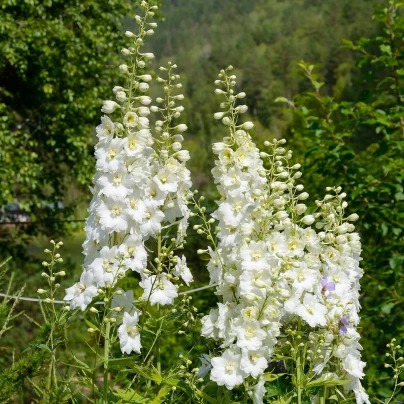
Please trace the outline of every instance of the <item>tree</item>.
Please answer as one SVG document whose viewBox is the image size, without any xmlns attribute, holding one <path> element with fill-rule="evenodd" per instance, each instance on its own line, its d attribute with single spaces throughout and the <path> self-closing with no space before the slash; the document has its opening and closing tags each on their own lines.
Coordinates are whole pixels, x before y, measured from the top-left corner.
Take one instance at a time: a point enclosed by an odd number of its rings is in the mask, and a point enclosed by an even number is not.
<svg viewBox="0 0 404 404">
<path fill-rule="evenodd" d="M 2 185 L 0 193 L 0 222 L 19 220 L 22 212 L 26 220 L 40 222 L 46 219 L 46 226 L 24 227 L 18 234 L 37 233 L 45 227 L 56 229 L 49 219 L 68 219 L 77 204 L 77 194 L 71 190 L 88 185 L 93 173 L 93 135 L 102 101 L 110 91 L 113 76 L 111 67 L 118 64 L 114 48 L 122 42 L 119 33 L 123 23 L 123 18 L 132 16 L 133 1 L 127 0 L 44 0 L 6 0 L 1 3 L 0 28 L 0 180 Z"/>
</svg>

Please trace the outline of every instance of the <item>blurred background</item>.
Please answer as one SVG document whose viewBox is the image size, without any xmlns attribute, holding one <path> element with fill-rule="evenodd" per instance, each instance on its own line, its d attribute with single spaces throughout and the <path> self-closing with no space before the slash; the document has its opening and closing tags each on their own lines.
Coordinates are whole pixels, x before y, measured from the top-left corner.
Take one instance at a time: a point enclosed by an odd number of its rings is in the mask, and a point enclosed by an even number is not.
<svg viewBox="0 0 404 404">
<path fill-rule="evenodd" d="M 325 186 L 342 185 L 347 195 L 348 213 L 359 213 L 358 229 L 363 241 L 362 322 L 363 357 L 368 362 L 365 386 L 382 399 L 391 379 L 382 366 L 385 345 L 404 330 L 403 291 L 404 156 L 403 67 L 403 24 L 399 5 L 396 1 L 364 0 L 162 0 L 157 29 L 144 48 L 156 54 L 155 68 L 169 60 L 177 64 L 183 86 L 185 111 L 180 120 L 188 125 L 184 147 L 190 150 L 191 159 L 188 163 L 195 188 L 205 195 L 208 209 L 214 210 L 215 188 L 209 173 L 215 161 L 209 147 L 227 132 L 212 116 L 219 108 L 213 84 L 220 69 L 233 64 L 239 90 L 246 91 L 250 117 L 255 123 L 253 133 L 257 144 L 275 137 L 287 139 L 295 160 L 303 165 L 303 183 L 310 194 L 312 210 L 316 199 L 325 194 Z M 6 265 L 14 277 L 11 292 L 25 286 L 24 295 L 35 297 L 43 283 L 40 264 L 49 240 L 63 240 L 64 269 L 68 274 L 62 289 L 75 281 L 81 272 L 83 231 L 90 195 L 89 188 L 95 167 L 93 149 L 102 101 L 112 97 L 112 86 L 122 84 L 117 66 L 121 63 L 120 48 L 128 42 L 122 31 L 134 29 L 135 2 L 123 0 L 5 0 L 0 5 L 0 260 L 13 257 Z M 18 357 L 36 334 L 36 325 L 20 315 L 15 326 L 0 342 L 0 367 L 10 365 L 13 353 Z M 188 244 L 189 258 L 197 286 L 208 283 L 208 273 L 194 252 L 203 241 L 194 236 L 191 226 Z M 18 309 L 34 319 L 39 314 L 36 304 L 20 301 Z M 200 307 L 207 308 L 214 300 L 213 293 L 205 292 L 197 296 Z M 76 332 L 78 340 L 86 327 L 78 322 Z"/>
</svg>

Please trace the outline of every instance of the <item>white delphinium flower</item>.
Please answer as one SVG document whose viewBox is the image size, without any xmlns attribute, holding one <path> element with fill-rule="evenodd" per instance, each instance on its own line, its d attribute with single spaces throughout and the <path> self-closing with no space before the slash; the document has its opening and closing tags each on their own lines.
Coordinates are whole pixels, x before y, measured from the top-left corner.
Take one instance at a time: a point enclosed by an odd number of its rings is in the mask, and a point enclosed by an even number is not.
<svg viewBox="0 0 404 404">
<path fill-rule="evenodd" d="M 147 263 L 147 253 L 142 240 L 141 236 L 133 234 L 126 238 L 124 243 L 119 246 L 119 251 L 123 259 L 123 263 L 125 264 L 125 268 L 130 269 L 139 273 L 143 275 L 143 270 L 146 269 Z"/>
<path fill-rule="evenodd" d="M 297 306 L 295 311 L 297 315 L 298 315 L 304 320 L 312 327 L 319 325 L 324 326 L 326 325 L 326 318 L 325 316 L 327 312 L 327 308 L 323 304 L 319 303 L 316 297 L 312 294 L 306 293 L 303 298 L 303 302 Z"/>
<path fill-rule="evenodd" d="M 240 367 L 242 371 L 246 374 L 250 375 L 254 378 L 257 378 L 258 376 L 263 374 L 265 370 L 268 366 L 268 362 L 265 358 L 265 347 L 255 351 L 249 348 L 247 349 L 242 349 L 242 357 L 240 363 Z"/>
<path fill-rule="evenodd" d="M 167 279 L 166 274 L 160 275 L 154 275 L 147 277 L 142 281 L 138 284 L 144 289 L 143 296 L 143 300 L 149 300 L 152 305 L 156 304 L 165 305 L 169 305 L 173 303 L 175 298 L 178 296 L 177 287 Z"/>
<path fill-rule="evenodd" d="M 126 312 L 124 313 L 122 323 L 118 329 L 118 334 L 122 353 L 130 354 L 133 351 L 140 354 L 141 348 L 140 333 L 138 328 L 139 312 L 135 310 L 132 315 Z"/>
<path fill-rule="evenodd" d="M 181 257 L 176 257 L 177 261 L 177 264 L 174 271 L 174 275 L 176 276 L 180 276 L 187 285 L 188 286 L 193 281 L 193 277 L 192 274 L 187 265 L 185 256 L 184 255 L 180 258 Z"/>
<path fill-rule="evenodd" d="M 240 368 L 240 364 L 241 356 L 240 351 L 236 349 L 228 349 L 223 353 L 221 357 L 217 357 L 211 358 L 211 363 L 212 367 L 211 372 L 211 380 L 215 381 L 219 386 L 224 386 L 231 390 L 236 386 L 242 384 L 244 376 L 243 372 Z"/>
<path fill-rule="evenodd" d="M 253 404 L 259 404 L 263 403 L 263 399 L 266 391 L 265 387 L 265 383 L 266 381 L 264 377 L 260 377 L 259 380 L 259 381 L 254 387 L 252 396 Z"/>
<path fill-rule="evenodd" d="M 87 306 L 91 301 L 98 293 L 97 288 L 93 282 L 93 274 L 90 272 L 83 272 L 78 283 L 74 284 L 72 287 L 66 289 L 66 295 L 64 299 L 70 302 L 70 308 L 72 309 L 79 308 L 84 311 Z"/>
<path fill-rule="evenodd" d="M 104 172 L 116 172 L 119 168 L 123 167 L 125 157 L 122 152 L 124 144 L 123 139 L 117 138 L 113 138 L 110 143 L 105 143 L 97 145 L 96 148 L 95 155 L 97 159 L 96 166 L 97 170 Z"/>
<path fill-rule="evenodd" d="M 230 68 L 221 71 L 217 84 L 224 86 L 214 92 L 225 97 L 221 107 L 225 110 L 215 114 L 229 129 L 230 135 L 212 146 L 217 158 L 212 173 L 220 195 L 219 208 L 211 215 L 217 222 L 215 232 L 210 230 L 210 220 L 206 219 L 204 210 L 196 203 L 198 215 L 206 224 L 196 226 L 196 230 L 207 235 L 214 247 L 203 251 L 211 256 L 207 266 L 210 276 L 210 284 L 217 284 L 216 293 L 221 299 L 219 306 L 202 319 L 202 335 L 213 340 L 216 357 L 212 358 L 211 380 L 230 389 L 244 382 L 246 390 L 255 403 L 263 403 L 264 386 L 265 380 L 262 376 L 278 351 L 284 357 L 285 347 L 293 347 L 290 352 L 291 363 L 287 360 L 282 362 L 282 374 L 297 370 L 297 351 L 306 343 L 314 348 L 305 355 L 314 363 L 306 376 L 312 380 L 329 375 L 338 379 L 349 379 L 344 389 L 355 393 L 358 403 L 369 402 L 358 381 L 363 375 L 364 363 L 360 361 L 359 335 L 355 328 L 359 322 L 359 280 L 363 273 L 359 266 L 361 246 L 350 220 L 357 219 L 352 215 L 345 219 L 344 210 L 347 205 L 339 187 L 327 189 L 336 195 L 327 195 L 323 201 L 315 201 L 319 211 L 310 215 L 304 202 L 309 195 L 297 181 L 301 177 L 300 164 L 289 164 L 293 154 L 284 148 L 285 139 L 263 142 L 267 150 L 260 153 L 247 131 L 253 127 L 251 122 L 237 124 L 238 115 L 246 109 L 236 105 L 238 96 L 234 94 L 235 76 L 229 74 Z M 296 345 L 290 335 L 299 335 L 300 345 Z M 256 379 L 255 390 L 251 390 L 251 378 Z M 289 332 L 285 337 L 281 331 L 282 327 Z M 299 355 L 299 365 L 303 359 Z"/>
<path fill-rule="evenodd" d="M 100 188 L 100 192 L 106 197 L 118 201 L 123 200 L 132 193 L 132 189 L 134 182 L 129 174 L 128 174 L 126 168 L 125 170 L 121 169 L 113 173 L 106 173 L 100 176 L 96 181 L 97 184 Z"/>
<path fill-rule="evenodd" d="M 174 254 L 178 249 L 182 249 L 190 215 L 189 200 L 192 195 L 190 173 L 185 164 L 189 157 L 188 151 L 182 149 L 183 135 L 188 126 L 174 122 L 185 108 L 176 104 L 184 95 L 174 93 L 182 86 L 178 81 L 180 77 L 174 70 L 176 66 L 169 63 L 167 68 L 160 69 L 168 74 L 166 79 L 158 78 L 164 91 L 163 108 L 147 107 L 153 100 L 145 93 L 153 76 L 142 71 L 154 54 L 139 52 L 146 35 L 150 35 L 150 30 L 143 29 L 152 23 L 146 22 L 157 7 L 142 1 L 141 5 L 145 13 L 144 17 L 137 16 L 136 20 L 139 25 L 138 33 L 127 32 L 126 36 L 131 39 L 131 46 L 121 52 L 128 60 L 118 68 L 126 80 L 125 86 L 116 86 L 112 89 L 117 101 L 105 101 L 101 109 L 105 114 L 96 130 L 98 142 L 95 147 L 96 167 L 97 171 L 94 177 L 93 198 L 89 207 L 89 215 L 85 227 L 86 239 L 82 246 L 85 258 L 80 282 L 67 289 L 65 300 L 70 301 L 70 310 L 79 307 L 84 311 L 93 298 L 100 295 L 105 303 L 102 321 L 98 324 L 105 341 L 116 341 L 110 337 L 111 331 L 118 334 L 122 353 L 140 352 L 141 345 L 140 336 L 143 325 L 138 323 L 139 315 L 146 314 L 134 306 L 133 290 L 125 292 L 118 287 L 118 283 L 130 270 L 138 273 L 140 286 L 143 290 L 136 303 L 146 312 L 150 305 L 170 305 L 178 295 L 178 287 L 191 284 L 192 278 L 184 256 L 178 257 Z M 157 121 L 154 129 L 150 128 L 148 117 L 151 111 L 160 112 L 162 119 Z M 119 325 L 118 330 L 113 331 L 114 324 Z M 155 260 L 148 264 L 148 256 Z M 157 242 L 150 242 L 151 237 Z"/>
<path fill-rule="evenodd" d="M 105 202 L 101 200 L 98 207 L 96 211 L 99 217 L 99 221 L 102 229 L 109 233 L 120 233 L 126 231 L 128 227 L 128 221 L 126 216 L 125 211 L 126 206 L 124 201 L 118 201 L 111 199 L 107 199 Z"/>
</svg>

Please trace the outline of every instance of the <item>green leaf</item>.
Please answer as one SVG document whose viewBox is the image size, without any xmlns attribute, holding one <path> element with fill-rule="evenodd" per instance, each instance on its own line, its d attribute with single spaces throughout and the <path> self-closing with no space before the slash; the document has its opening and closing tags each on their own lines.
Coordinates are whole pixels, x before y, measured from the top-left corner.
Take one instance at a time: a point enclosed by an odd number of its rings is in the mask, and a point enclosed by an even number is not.
<svg viewBox="0 0 404 404">
<path fill-rule="evenodd" d="M 38 344 L 37 347 L 41 349 L 48 350 L 46 351 L 52 352 L 51 350 L 47 345 L 43 344 Z"/>
<path fill-rule="evenodd" d="M 135 403 L 139 404 L 146 403 L 150 401 L 150 399 L 143 397 L 130 388 L 129 390 L 123 389 L 119 389 L 112 393 L 117 397 L 122 399 L 129 403 Z"/>
<path fill-rule="evenodd" d="M 395 305 L 395 303 L 393 302 L 388 302 L 390 303 L 385 303 L 381 305 L 381 312 L 385 314 L 390 314 L 390 313 L 392 309 Z"/>
<path fill-rule="evenodd" d="M 163 386 L 159 391 L 158 394 L 151 402 L 151 404 L 159 404 L 163 402 L 164 397 L 168 395 L 171 391 L 171 388 L 167 386 Z"/>
<path fill-rule="evenodd" d="M 84 319 L 86 323 L 89 327 L 95 329 L 93 330 L 99 331 L 99 328 L 88 320 L 87 320 L 85 316 L 84 315 Z"/>
<path fill-rule="evenodd" d="M 274 102 L 278 103 L 279 102 L 283 102 L 288 103 L 290 102 L 287 98 L 283 97 L 277 97 Z"/>
<path fill-rule="evenodd" d="M 347 384 L 351 382 L 350 380 L 338 379 L 334 379 L 334 377 L 333 376 L 329 377 L 325 375 L 322 375 L 321 377 L 306 384 L 305 388 L 314 387 L 324 386 L 328 387 Z"/>
<path fill-rule="evenodd" d="M 205 393 L 201 390 L 197 389 L 196 391 L 197 395 L 198 395 L 204 399 L 206 401 L 211 404 L 220 404 L 217 400 L 211 397 Z"/>
<path fill-rule="evenodd" d="M 265 379 L 266 380 L 270 382 L 278 379 L 284 375 L 286 374 L 284 373 L 278 374 L 270 373 L 266 373 L 263 375 Z"/>
<path fill-rule="evenodd" d="M 180 379 L 170 378 L 169 379 L 165 379 L 164 382 L 165 383 L 170 386 L 177 386 L 180 381 Z"/>
<path fill-rule="evenodd" d="M 380 45 L 380 50 L 384 53 L 388 53 L 386 54 L 390 55 L 392 54 L 391 47 L 390 45 L 386 45 L 382 44 L 384 45 Z"/>
<path fill-rule="evenodd" d="M 152 369 L 151 380 L 153 380 L 156 384 L 160 385 L 163 380 L 163 379 L 161 375 L 156 368 L 153 367 Z"/>
</svg>

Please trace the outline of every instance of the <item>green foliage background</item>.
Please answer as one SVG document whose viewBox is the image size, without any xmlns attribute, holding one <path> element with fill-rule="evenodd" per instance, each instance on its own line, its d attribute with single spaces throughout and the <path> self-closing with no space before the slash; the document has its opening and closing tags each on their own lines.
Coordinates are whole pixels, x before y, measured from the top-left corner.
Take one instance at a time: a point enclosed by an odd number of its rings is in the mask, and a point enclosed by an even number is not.
<svg viewBox="0 0 404 404">
<path fill-rule="evenodd" d="M 386 10 L 397 2 L 387 1 L 374 10 L 377 0 L 238 0 L 163 0 L 162 15 L 164 19 L 148 44 L 157 57 L 156 66 L 170 59 L 178 64 L 186 97 L 184 118 L 189 128 L 185 145 L 191 153 L 190 165 L 195 186 L 204 191 L 213 210 L 215 195 L 209 172 L 214 162 L 209 145 L 224 134 L 211 117 L 218 110 L 213 83 L 220 68 L 233 64 L 240 86 L 246 93 L 251 118 L 256 122 L 256 142 L 276 136 L 287 138 L 298 162 L 302 163 L 305 187 L 314 200 L 324 194 L 326 185 L 343 185 L 352 210 L 360 215 L 358 228 L 363 239 L 365 276 L 362 283 L 362 315 L 364 358 L 368 361 L 366 385 L 371 395 L 385 398 L 390 388 L 391 376 L 383 367 L 384 345 L 404 331 L 403 296 L 404 155 L 403 150 L 403 23 L 399 17 L 392 26 Z M 72 226 L 57 220 L 84 219 L 89 194 L 86 190 L 94 170 L 93 154 L 94 128 L 99 122 L 101 101 L 111 97 L 111 88 L 118 83 L 116 77 L 122 29 L 132 27 L 132 3 L 128 0 L 89 0 L 75 1 L 4 0 L 0 4 L 0 217 L 14 219 L 6 204 L 17 202 L 36 222 L 30 226 L 0 226 L 0 256 L 16 255 L 11 265 L 17 272 L 16 281 L 28 280 L 26 294 L 32 294 L 40 286 L 39 267 L 29 262 L 41 256 L 36 252 L 46 236 L 60 237 L 72 230 Z M 80 271 L 80 236 L 71 241 L 68 284 Z M 189 257 L 196 280 L 202 284 L 208 279 L 203 264 L 191 253 Z M 32 339 L 33 327 L 28 326 L 18 346 L 17 353 Z M 207 291 L 197 297 L 201 307 L 207 307 L 212 299 Z M 196 250 L 201 242 L 191 234 L 188 246 Z M 176 352 L 184 349 L 176 339 L 170 338 Z M 42 236 L 27 249 L 26 245 L 33 235 Z M 4 354 L 2 363 L 9 363 L 10 357 Z M 15 335 L 11 330 L 7 344 L 13 340 Z M 23 306 L 33 317 L 35 310 Z"/>
</svg>

